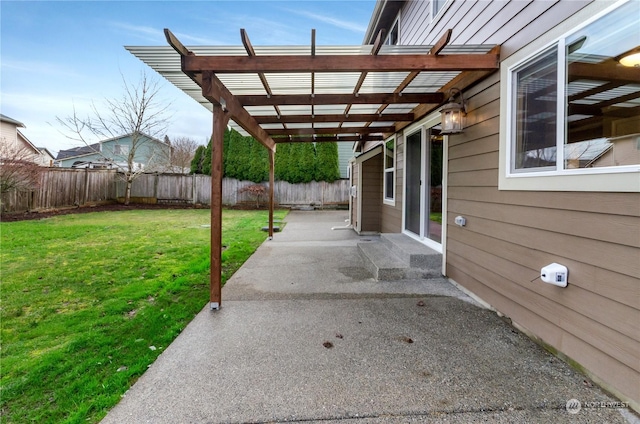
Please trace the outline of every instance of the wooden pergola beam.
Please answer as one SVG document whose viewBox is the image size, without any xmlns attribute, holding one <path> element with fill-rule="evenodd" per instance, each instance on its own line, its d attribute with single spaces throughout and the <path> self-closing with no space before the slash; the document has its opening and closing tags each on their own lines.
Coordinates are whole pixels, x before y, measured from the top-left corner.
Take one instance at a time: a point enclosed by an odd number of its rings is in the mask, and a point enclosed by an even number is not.
<svg viewBox="0 0 640 424">
<path fill-rule="evenodd" d="M 618 66 L 613 62 L 605 64 L 596 64 L 577 62 L 573 62 L 568 65 L 567 75 L 570 82 L 579 79 L 589 79 L 597 81 L 619 82 L 626 84 L 636 83 L 640 82 L 640 73 L 636 67 L 630 67 Z"/>
<path fill-rule="evenodd" d="M 452 29 L 448 29 L 434 45 L 433 45 L 428 54 L 431 55 L 435 55 L 433 56 L 439 55 L 439 54 L 449 42 L 452 34 Z"/>
<path fill-rule="evenodd" d="M 269 188 L 269 206 L 268 229 L 269 239 L 273 239 L 273 223 L 274 201 L 274 174 L 275 152 L 275 144 L 273 149 L 269 149 L 269 179 L 270 183 Z M 246 51 L 249 56 L 257 56 L 246 31 L 243 27 L 241 30 L 241 38 Z M 260 72 L 258 75 L 264 88 L 268 95 L 272 95 L 272 91 L 264 73 Z M 274 105 L 274 109 L 279 116 L 281 113 L 280 108 L 276 105 Z"/>
<path fill-rule="evenodd" d="M 378 127 L 347 127 L 325 128 L 298 128 L 276 129 L 268 129 L 267 133 L 273 137 L 278 136 L 301 135 L 311 135 L 315 134 L 319 135 L 324 134 L 328 135 L 345 134 L 361 134 L 384 133 L 395 132 L 395 126 L 391 125 L 392 126 Z"/>
<path fill-rule="evenodd" d="M 202 76 L 202 81 L 201 83 L 203 96 L 212 103 L 222 105 L 230 114 L 232 119 L 259 142 L 269 149 L 275 149 L 275 143 L 270 136 L 255 120 L 238 101 L 236 96 L 233 96 L 220 80 L 211 72 L 204 72 Z"/>
<path fill-rule="evenodd" d="M 405 94 L 397 93 L 370 93 L 354 95 L 352 94 L 318 94 L 314 95 L 306 94 L 278 95 L 267 96 L 263 95 L 239 95 L 234 97 L 244 106 L 292 105 L 308 105 L 312 104 L 319 105 L 363 104 L 403 104 L 426 103 L 442 103 L 444 100 L 444 94 L 440 92 L 433 93 L 409 93 Z"/>
<path fill-rule="evenodd" d="M 323 135 L 290 136 L 284 137 L 273 137 L 276 144 L 299 142 L 352 142 L 381 141 L 384 139 L 384 135 L 364 134 L 362 135 L 342 135 L 338 136 L 334 135 L 329 136 Z"/>
<path fill-rule="evenodd" d="M 232 119 L 262 144 L 266 147 L 271 150 L 275 148 L 275 143 L 271 138 L 260 126 L 255 120 L 238 101 L 237 99 L 212 72 L 208 71 L 197 74 L 184 70 L 184 59 L 187 57 L 196 57 L 192 52 L 185 47 L 169 29 L 164 30 L 167 41 L 181 56 L 183 66 L 182 71 L 191 77 L 202 89 L 202 95 L 214 105 L 221 105 L 225 111 L 229 112 L 230 119 Z"/>
<path fill-rule="evenodd" d="M 402 55 L 333 55 L 311 56 L 256 56 L 252 57 L 236 56 L 199 56 L 193 55 L 183 56 L 183 72 L 197 72 L 212 71 L 216 73 L 253 73 L 340 72 L 392 72 L 415 71 L 455 71 L 478 70 L 495 70 L 499 68 L 499 54 L 479 54 L 428 55 L 424 54 Z"/>
<path fill-rule="evenodd" d="M 347 122 L 391 122 L 406 121 L 410 122 L 414 120 L 414 115 L 411 113 L 389 113 L 387 114 L 333 114 L 311 115 L 282 115 L 278 116 L 264 115 L 254 116 L 254 119 L 260 124 L 308 123 Z"/>
</svg>

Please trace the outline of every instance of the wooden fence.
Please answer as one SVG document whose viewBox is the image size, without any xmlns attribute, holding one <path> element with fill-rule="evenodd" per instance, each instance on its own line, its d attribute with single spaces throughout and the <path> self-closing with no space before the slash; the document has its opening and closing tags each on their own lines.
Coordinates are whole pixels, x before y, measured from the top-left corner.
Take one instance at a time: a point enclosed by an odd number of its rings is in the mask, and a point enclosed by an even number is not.
<svg viewBox="0 0 640 424">
<path fill-rule="evenodd" d="M 136 201 L 156 203 L 179 203 L 210 204 L 211 184 L 211 177 L 202 175 L 165 174 L 144 174 L 133 182 L 131 196 Z M 338 180 L 333 183 L 319 182 L 314 182 L 303 184 L 292 184 L 282 181 L 276 181 L 274 187 L 275 203 L 282 205 L 314 205 L 323 206 L 348 204 L 349 196 L 349 180 Z M 243 188 L 256 183 L 224 178 L 223 183 L 223 204 L 232 205 L 255 202 L 255 198 L 246 193 L 238 193 Z M 124 195 L 125 189 L 124 182 L 117 182 L 117 192 L 119 200 Z M 268 183 L 261 183 L 264 187 L 268 188 Z M 261 203 L 267 202 L 265 197 Z"/>
<path fill-rule="evenodd" d="M 1 206 L 3 212 L 18 212 L 43 210 L 121 201 L 125 191 L 125 183 L 116 171 L 83 169 L 50 168 L 42 174 L 40 189 L 29 192 L 9 192 L 2 195 Z M 203 175 L 166 174 L 143 174 L 133 182 L 131 194 L 132 202 L 157 203 L 184 203 L 210 205 L 211 177 Z M 339 180 L 333 183 L 315 182 L 303 184 L 292 184 L 277 180 L 274 186 L 275 202 L 280 205 L 289 206 L 331 206 L 348 204 L 349 196 L 349 180 Z M 255 202 L 255 198 L 246 193 L 238 193 L 242 188 L 256 183 L 231 179 L 223 179 L 223 205 L 234 205 Z M 260 203 L 266 203 L 266 196 Z M 266 188 L 269 183 L 263 183 Z"/>
<path fill-rule="evenodd" d="M 0 201 L 0 205 L 3 212 L 17 212 L 53 209 L 111 202 L 115 199 L 115 186 L 116 170 L 71 169 L 65 168 L 48 168 L 41 176 L 39 189 L 32 191 L 12 191 L 2 194 Z"/>
</svg>

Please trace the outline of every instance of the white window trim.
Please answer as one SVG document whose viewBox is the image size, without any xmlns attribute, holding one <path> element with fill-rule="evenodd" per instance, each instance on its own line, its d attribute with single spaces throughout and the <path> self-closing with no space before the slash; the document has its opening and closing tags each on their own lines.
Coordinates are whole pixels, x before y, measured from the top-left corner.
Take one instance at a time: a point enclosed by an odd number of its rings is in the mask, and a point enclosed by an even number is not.
<svg viewBox="0 0 640 424">
<path fill-rule="evenodd" d="M 501 102 L 500 113 L 499 186 L 499 190 L 552 191 L 627 192 L 640 192 L 640 165 L 581 169 L 558 169 L 547 171 L 511 172 L 512 149 L 511 142 L 512 138 L 511 129 L 513 99 L 511 98 L 513 81 L 512 74 L 513 70 L 576 31 L 608 13 L 627 1 L 623 0 L 612 6 L 607 2 L 594 2 L 504 60 L 500 66 L 500 76 L 501 80 L 500 97 L 508 101 Z M 559 63 L 563 63 L 564 58 L 559 56 Z M 557 159 L 561 160 L 562 152 L 560 152 Z M 558 90 L 561 98 L 563 90 Z"/>
<path fill-rule="evenodd" d="M 397 156 L 398 138 L 394 136 L 385 140 L 383 147 L 383 204 L 391 206 L 395 206 L 396 202 L 397 187 L 396 180 L 396 166 Z M 387 149 L 386 144 L 392 140 L 394 141 L 393 160 L 393 168 L 386 168 L 386 159 Z M 393 198 L 386 197 L 387 190 L 386 181 L 387 181 L 386 176 L 387 173 L 393 173 Z"/>
<path fill-rule="evenodd" d="M 437 13 L 433 13 L 435 12 L 435 2 L 432 0 L 430 14 L 431 12 L 431 25 L 435 25 L 442 17 L 453 2 L 453 0 L 447 0 L 446 2 Z"/>
<path fill-rule="evenodd" d="M 401 45 L 401 34 L 400 25 L 401 11 L 399 11 L 396 17 L 391 26 L 391 28 L 387 34 L 384 43 L 386 45 Z M 392 32 L 395 27 L 397 27 L 397 43 L 395 44 L 390 44 L 390 37 Z"/>
</svg>

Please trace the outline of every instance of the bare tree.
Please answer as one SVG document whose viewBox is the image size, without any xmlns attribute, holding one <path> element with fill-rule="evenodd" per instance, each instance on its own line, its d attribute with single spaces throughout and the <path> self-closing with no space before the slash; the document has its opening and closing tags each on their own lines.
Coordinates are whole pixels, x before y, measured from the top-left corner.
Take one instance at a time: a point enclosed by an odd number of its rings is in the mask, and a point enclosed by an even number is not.
<svg viewBox="0 0 640 424">
<path fill-rule="evenodd" d="M 187 137 L 179 137 L 172 141 L 171 142 L 172 151 L 171 164 L 173 169 L 177 169 L 182 173 L 189 173 L 191 166 L 191 162 L 195 155 L 195 151 L 201 145 L 196 141 Z"/>
<path fill-rule="evenodd" d="M 20 147 L 12 146 L 3 138 L 0 144 L 0 193 L 4 193 L 12 190 L 33 190 L 39 186 L 41 175 L 43 168 L 36 163 L 36 155 L 31 151 L 25 147 Z"/>
<path fill-rule="evenodd" d="M 72 116 L 56 119 L 63 126 L 63 133 L 66 137 L 92 147 L 99 141 L 126 135 L 130 137 L 130 144 L 106 152 L 101 148 L 94 148 L 93 152 L 103 157 L 104 161 L 117 168 L 126 184 L 124 204 L 129 205 L 132 182 L 144 172 L 164 170 L 170 161 L 170 146 L 156 141 L 163 137 L 168 126 L 168 109 L 170 105 L 159 100 L 159 84 L 157 80 L 150 80 L 143 71 L 137 84 L 128 83 L 123 75 L 123 92 L 120 98 L 106 99 L 100 110 L 93 102 L 91 115 L 85 118 L 78 116 L 74 107 Z M 144 167 L 138 162 L 143 156 L 148 164 Z"/>
</svg>

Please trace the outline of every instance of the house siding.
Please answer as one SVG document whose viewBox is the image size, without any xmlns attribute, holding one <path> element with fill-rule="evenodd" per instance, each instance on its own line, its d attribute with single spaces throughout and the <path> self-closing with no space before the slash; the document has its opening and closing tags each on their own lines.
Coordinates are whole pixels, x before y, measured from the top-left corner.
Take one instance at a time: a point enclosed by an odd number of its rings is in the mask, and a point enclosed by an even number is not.
<svg viewBox="0 0 640 424">
<path fill-rule="evenodd" d="M 447 237 L 446 275 L 508 317 L 535 337 L 578 363 L 614 393 L 633 402 L 636 409 L 640 403 L 640 308 L 639 299 L 640 277 L 640 193 L 502 191 L 498 190 L 500 113 L 500 74 L 496 73 L 464 93 L 469 111 L 464 134 L 448 137 Z M 452 44 L 501 44 L 501 59 L 507 57 L 588 5 L 590 1 L 514 1 L 508 2 L 454 1 L 436 22 L 424 21 L 430 2 L 408 1 L 401 10 L 401 44 L 434 44 L 446 29 L 453 28 Z M 565 289 L 541 283 L 539 277 L 541 267 L 553 262 L 561 263 L 569 268 L 569 285 Z M 451 225 L 458 214 L 467 217 L 466 227 Z"/>
<path fill-rule="evenodd" d="M 362 176 L 361 174 L 362 181 L 361 200 L 362 212 L 360 226 L 360 230 L 364 232 L 381 232 L 381 222 L 383 190 L 382 184 L 383 178 L 383 173 L 382 169 L 383 163 L 383 154 L 378 154 L 367 160 L 362 162 L 361 166 Z"/>
<path fill-rule="evenodd" d="M 468 218 L 465 228 L 448 225 L 447 254 L 447 275 L 553 347 L 576 361 L 598 377 L 616 387 L 623 395 L 636 400 L 640 399 L 638 385 L 640 378 L 640 348 L 638 291 L 640 270 L 640 194 L 579 192 L 535 192 L 499 191 L 497 187 L 498 124 L 499 82 L 497 74 L 470 91 L 468 130 L 462 135 L 449 138 L 449 170 L 448 213 L 449 223 L 459 214 Z M 569 285 L 565 290 L 536 281 L 541 268 L 551 262 L 559 262 L 569 268 Z"/>
</svg>

